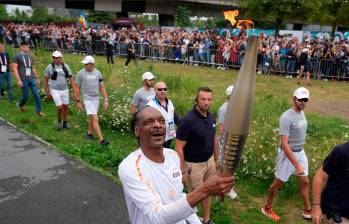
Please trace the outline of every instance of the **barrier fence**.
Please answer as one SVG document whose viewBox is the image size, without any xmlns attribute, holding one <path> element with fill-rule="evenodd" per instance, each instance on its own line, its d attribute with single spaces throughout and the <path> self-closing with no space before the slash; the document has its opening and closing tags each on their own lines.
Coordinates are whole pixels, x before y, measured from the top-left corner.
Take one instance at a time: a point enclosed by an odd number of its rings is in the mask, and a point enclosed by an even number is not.
<svg viewBox="0 0 349 224">
<path fill-rule="evenodd" d="M 222 70 L 229 69 L 238 69 L 243 61 L 244 51 L 239 51 L 232 49 L 209 49 L 192 47 L 188 47 L 172 45 L 152 45 L 145 43 L 143 44 L 135 44 L 135 50 L 136 57 L 148 60 L 174 62 L 197 66 L 195 65 L 211 66 Z M 306 72 L 308 69 L 311 75 L 314 79 L 324 79 L 349 80 L 349 59 L 343 60 L 308 58 L 304 65 Z M 280 57 L 279 55 L 258 54 L 257 63 L 257 70 L 266 74 L 270 73 L 291 76 L 295 76 L 299 73 L 300 65 L 299 61 L 295 58 Z M 107 41 L 101 40 L 94 41 L 77 39 L 64 41 L 60 40 L 43 39 L 41 43 L 48 50 L 58 49 L 64 51 L 77 52 L 91 54 L 106 54 Z M 127 56 L 126 42 L 113 43 L 113 52 L 114 56 Z M 32 43 L 34 46 L 40 43 Z"/>
</svg>

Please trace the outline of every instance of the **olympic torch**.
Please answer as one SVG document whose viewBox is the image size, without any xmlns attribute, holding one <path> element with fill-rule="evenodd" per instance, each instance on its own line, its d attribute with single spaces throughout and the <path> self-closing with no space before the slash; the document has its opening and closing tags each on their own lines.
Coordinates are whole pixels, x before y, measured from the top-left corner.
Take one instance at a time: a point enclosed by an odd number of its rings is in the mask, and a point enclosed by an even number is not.
<svg viewBox="0 0 349 224">
<path fill-rule="evenodd" d="M 229 100 L 227 110 L 224 121 L 224 127 L 222 136 L 220 140 L 220 161 L 221 172 L 224 174 L 233 175 L 236 170 L 239 163 L 246 140 L 248 135 L 250 123 L 252 118 L 253 101 L 254 101 L 255 84 L 256 70 L 257 56 L 259 44 L 259 36 L 250 36 L 248 39 L 248 47 L 241 67 L 239 73 L 233 92 Z M 223 197 L 219 197 L 218 200 L 223 202 Z"/>
</svg>

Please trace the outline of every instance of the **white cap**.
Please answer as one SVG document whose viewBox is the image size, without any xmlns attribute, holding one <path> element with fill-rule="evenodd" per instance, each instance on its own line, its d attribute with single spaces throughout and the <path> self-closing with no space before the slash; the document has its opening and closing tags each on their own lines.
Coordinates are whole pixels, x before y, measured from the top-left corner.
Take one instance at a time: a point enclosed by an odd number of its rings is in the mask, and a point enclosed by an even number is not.
<svg viewBox="0 0 349 224">
<path fill-rule="evenodd" d="M 59 51 L 55 51 L 52 53 L 52 57 L 58 58 L 59 57 L 63 57 L 61 52 Z"/>
<path fill-rule="evenodd" d="M 309 99 L 309 92 L 306 88 L 302 87 L 300 87 L 298 88 L 293 92 L 295 93 L 292 95 L 298 99 L 302 99 L 305 98 Z"/>
<path fill-rule="evenodd" d="M 234 88 L 234 87 L 235 86 L 231 85 L 227 87 L 226 91 L 225 91 L 227 96 L 230 96 L 231 95 Z"/>
<path fill-rule="evenodd" d="M 85 57 L 81 62 L 81 63 L 86 64 L 91 64 L 89 63 L 94 64 L 95 63 L 95 59 L 91 56 L 89 55 Z"/>
<path fill-rule="evenodd" d="M 142 79 L 143 81 L 148 80 L 156 79 L 155 78 L 155 76 L 150 72 L 145 72 L 144 74 L 143 72 Z"/>
</svg>

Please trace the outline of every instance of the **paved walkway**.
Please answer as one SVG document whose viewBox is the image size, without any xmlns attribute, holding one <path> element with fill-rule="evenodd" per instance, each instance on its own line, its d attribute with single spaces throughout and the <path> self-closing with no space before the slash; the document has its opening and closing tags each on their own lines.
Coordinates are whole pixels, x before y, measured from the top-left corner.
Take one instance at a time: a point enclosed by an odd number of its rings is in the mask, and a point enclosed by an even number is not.
<svg viewBox="0 0 349 224">
<path fill-rule="evenodd" d="M 18 131 L 4 122 L 0 120 L 0 224 L 94 224 L 129 223 L 127 211 L 121 186 L 115 184 L 112 180 L 85 166 L 80 162 L 65 155 L 43 144 L 37 140 Z"/>
</svg>

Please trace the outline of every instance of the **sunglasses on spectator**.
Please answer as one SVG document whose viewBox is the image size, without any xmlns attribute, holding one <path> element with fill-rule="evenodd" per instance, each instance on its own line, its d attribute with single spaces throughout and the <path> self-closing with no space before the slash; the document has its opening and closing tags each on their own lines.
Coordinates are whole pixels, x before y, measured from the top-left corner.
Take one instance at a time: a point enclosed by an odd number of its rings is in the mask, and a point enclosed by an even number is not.
<svg viewBox="0 0 349 224">
<path fill-rule="evenodd" d="M 298 101 L 304 102 L 308 102 L 309 99 L 307 98 L 303 98 L 299 99 L 297 98 Z"/>
<path fill-rule="evenodd" d="M 159 88 L 156 90 L 161 91 L 167 91 L 167 88 Z"/>
</svg>

